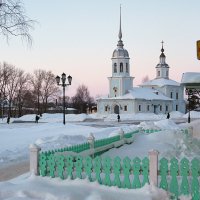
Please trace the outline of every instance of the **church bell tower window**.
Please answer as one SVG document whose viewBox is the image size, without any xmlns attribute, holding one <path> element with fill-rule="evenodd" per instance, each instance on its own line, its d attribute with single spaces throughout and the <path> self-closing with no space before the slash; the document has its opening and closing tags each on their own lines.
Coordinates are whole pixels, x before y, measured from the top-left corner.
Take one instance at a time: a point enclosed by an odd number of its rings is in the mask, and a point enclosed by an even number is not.
<svg viewBox="0 0 200 200">
<path fill-rule="evenodd" d="M 120 63 L 120 72 L 123 72 L 123 63 Z"/>
<path fill-rule="evenodd" d="M 117 73 L 117 63 L 114 63 L 114 73 Z"/>
<path fill-rule="evenodd" d="M 126 63 L 126 73 L 129 73 L 128 67 L 128 63 Z"/>
</svg>

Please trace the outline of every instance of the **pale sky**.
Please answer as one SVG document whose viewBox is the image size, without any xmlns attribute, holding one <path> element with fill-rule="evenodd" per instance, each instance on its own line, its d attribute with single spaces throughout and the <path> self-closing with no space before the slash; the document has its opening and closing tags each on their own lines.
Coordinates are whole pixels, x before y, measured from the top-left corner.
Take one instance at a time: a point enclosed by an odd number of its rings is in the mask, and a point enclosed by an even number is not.
<svg viewBox="0 0 200 200">
<path fill-rule="evenodd" d="M 111 60 L 112 52 L 116 47 L 118 39 L 119 21 L 119 7 L 122 3 L 122 29 L 124 48 L 128 50 L 130 58 L 131 76 L 135 77 L 134 82 L 134 86 L 140 84 L 142 79 L 147 75 L 151 79 L 155 78 L 155 66 L 158 65 L 161 46 L 161 41 L 164 40 L 164 45 L 166 60 L 170 67 L 170 78 L 179 82 L 181 81 L 182 72 L 200 72 L 200 62 L 196 57 L 196 41 L 200 39 L 200 0 L 103 0 L 99 1 L 95 0 L 24 0 L 24 6 L 29 17 L 38 21 L 34 29 L 31 33 L 33 37 L 33 46 L 29 48 L 21 42 L 20 38 L 12 38 L 8 45 L 4 38 L 0 35 L 0 62 L 5 61 L 29 72 L 33 72 L 34 69 L 41 69 L 50 70 L 56 75 L 60 75 L 64 72 L 73 77 L 72 84 L 67 90 L 67 95 L 73 96 L 79 84 L 85 84 L 89 89 L 92 96 L 108 94 L 108 82 L 107 77 L 111 76 Z"/>
</svg>

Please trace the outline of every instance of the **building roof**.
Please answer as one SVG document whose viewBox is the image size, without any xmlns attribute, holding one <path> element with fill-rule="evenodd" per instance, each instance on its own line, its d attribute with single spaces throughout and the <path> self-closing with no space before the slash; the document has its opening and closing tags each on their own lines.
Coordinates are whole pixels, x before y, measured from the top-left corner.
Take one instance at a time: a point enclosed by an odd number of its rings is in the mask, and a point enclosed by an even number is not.
<svg viewBox="0 0 200 200">
<path fill-rule="evenodd" d="M 177 82 L 173 80 L 169 79 L 161 78 L 157 78 L 159 79 L 154 79 L 143 83 L 139 85 L 142 86 L 157 86 L 162 87 L 168 85 L 176 86 L 180 86 L 180 83 Z"/>
<path fill-rule="evenodd" d="M 125 58 L 129 58 L 129 55 L 127 50 L 122 47 L 117 47 L 114 51 L 112 55 L 112 58 L 121 58 L 119 57 Z"/>
<path fill-rule="evenodd" d="M 122 96 L 114 97 L 110 98 L 106 97 L 98 98 L 101 99 L 133 99 L 150 100 L 162 100 L 171 101 L 172 99 L 168 97 L 167 97 L 158 91 L 157 90 L 148 88 L 134 87 L 133 89 L 128 91 L 128 93 Z"/>
<path fill-rule="evenodd" d="M 181 82 L 182 84 L 195 83 L 200 83 L 200 73 L 198 72 L 185 72 L 187 73 L 183 73 Z"/>
</svg>

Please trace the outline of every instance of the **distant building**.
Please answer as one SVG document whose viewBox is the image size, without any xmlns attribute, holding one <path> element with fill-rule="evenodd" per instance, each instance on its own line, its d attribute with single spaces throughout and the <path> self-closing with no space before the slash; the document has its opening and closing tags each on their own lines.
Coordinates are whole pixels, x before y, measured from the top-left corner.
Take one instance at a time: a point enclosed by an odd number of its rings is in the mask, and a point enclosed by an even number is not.
<svg viewBox="0 0 200 200">
<path fill-rule="evenodd" d="M 173 80 L 169 79 L 169 67 L 165 60 L 167 59 L 164 53 L 163 43 L 162 41 L 162 46 L 159 64 L 157 64 L 156 69 L 156 78 L 152 80 L 143 83 L 137 87 L 133 87 L 133 81 L 134 77 L 130 76 L 129 52 L 123 47 L 121 24 L 121 11 L 120 14 L 120 26 L 118 35 L 119 39 L 117 46 L 112 55 L 112 76 L 108 77 L 109 83 L 109 93 L 108 97 L 101 97 L 97 99 L 97 112 L 101 114 L 110 114 L 114 113 L 118 114 L 128 113 L 126 114 L 137 113 L 163 113 L 165 114 L 172 111 L 179 111 L 183 113 L 185 112 L 185 105 L 183 87 L 177 82 Z"/>
</svg>

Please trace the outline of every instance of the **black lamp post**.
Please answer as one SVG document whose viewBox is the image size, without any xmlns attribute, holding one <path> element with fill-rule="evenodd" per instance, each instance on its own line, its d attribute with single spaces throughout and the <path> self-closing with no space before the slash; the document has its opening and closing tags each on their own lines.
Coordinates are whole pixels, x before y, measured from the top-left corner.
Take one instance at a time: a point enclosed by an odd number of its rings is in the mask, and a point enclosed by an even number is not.
<svg viewBox="0 0 200 200">
<path fill-rule="evenodd" d="M 71 85 L 72 79 L 73 78 L 69 75 L 67 78 L 68 80 L 68 84 L 64 83 L 66 82 L 66 74 L 64 72 L 61 76 L 61 78 L 58 76 L 56 78 L 57 85 L 59 85 L 63 87 L 63 123 L 65 126 L 65 88 L 67 85 Z M 60 82 L 61 79 L 61 83 Z"/>
</svg>

